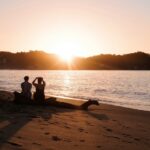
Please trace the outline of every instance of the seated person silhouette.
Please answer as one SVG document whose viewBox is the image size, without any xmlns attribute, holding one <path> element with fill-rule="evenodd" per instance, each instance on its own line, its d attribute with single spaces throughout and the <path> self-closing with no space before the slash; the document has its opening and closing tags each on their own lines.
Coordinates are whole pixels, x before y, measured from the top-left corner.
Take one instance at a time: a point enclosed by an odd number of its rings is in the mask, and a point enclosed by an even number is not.
<svg viewBox="0 0 150 150">
<path fill-rule="evenodd" d="M 46 84 L 42 77 L 36 77 L 32 83 L 35 87 L 36 90 L 33 96 L 33 99 L 36 101 L 34 102 L 40 103 L 44 103 L 45 99 L 44 89 L 45 89 Z M 37 84 L 36 82 L 37 79 Z"/>
<path fill-rule="evenodd" d="M 15 103 L 22 101 L 20 102 L 25 103 L 31 100 L 32 95 L 31 91 L 32 85 L 33 84 L 29 83 L 29 77 L 27 76 L 24 77 L 24 82 L 21 83 L 21 89 L 22 89 L 21 93 L 15 91 L 14 93 L 15 99 L 14 97 L 14 102 L 17 102 Z"/>
<path fill-rule="evenodd" d="M 73 109 L 88 110 L 88 107 L 92 105 L 99 105 L 98 101 L 96 100 L 89 100 L 85 102 L 79 106 L 75 105 L 70 103 L 57 101 L 57 98 L 55 97 L 50 97 L 46 99 L 45 100 L 45 96 L 44 92 L 46 84 L 42 77 L 36 77 L 32 83 L 33 84 L 30 83 L 28 82 L 29 78 L 28 76 L 25 76 L 24 79 L 25 80 L 22 84 L 21 82 L 22 93 L 14 92 L 15 96 L 14 102 L 18 104 L 22 104 L 39 105 L 52 106 L 57 107 Z M 31 100 L 31 92 L 32 84 L 35 86 L 36 90 L 33 96 L 33 99 L 35 100 Z M 37 84 L 36 82 L 37 80 Z"/>
</svg>

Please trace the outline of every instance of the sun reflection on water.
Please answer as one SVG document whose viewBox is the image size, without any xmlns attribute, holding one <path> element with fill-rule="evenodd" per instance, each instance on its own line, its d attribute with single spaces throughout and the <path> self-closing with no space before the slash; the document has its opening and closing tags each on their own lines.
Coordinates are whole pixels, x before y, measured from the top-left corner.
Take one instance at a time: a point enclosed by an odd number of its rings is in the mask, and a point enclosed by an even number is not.
<svg viewBox="0 0 150 150">
<path fill-rule="evenodd" d="M 70 84 L 70 76 L 66 73 L 64 76 L 64 81 L 63 79 L 64 85 L 65 86 L 69 86 Z"/>
</svg>

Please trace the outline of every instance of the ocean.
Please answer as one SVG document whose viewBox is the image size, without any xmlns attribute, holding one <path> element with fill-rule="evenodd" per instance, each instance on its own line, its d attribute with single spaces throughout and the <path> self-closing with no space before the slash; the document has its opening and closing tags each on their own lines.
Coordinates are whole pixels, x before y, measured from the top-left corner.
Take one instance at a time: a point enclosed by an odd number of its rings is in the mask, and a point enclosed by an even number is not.
<svg viewBox="0 0 150 150">
<path fill-rule="evenodd" d="M 34 79 L 34 78 L 38 76 L 42 76 L 46 83 L 46 87 L 45 91 L 46 95 L 52 95 L 84 99 L 97 99 L 100 103 L 104 103 L 114 105 L 137 109 L 150 111 L 150 71 L 65 71 L 31 70 L 0 70 L 0 90 L 15 91 L 21 91 L 20 84 L 23 80 L 23 76 L 28 75 L 31 83 Z M 34 86 L 32 89 L 33 93 L 35 91 Z"/>
</svg>

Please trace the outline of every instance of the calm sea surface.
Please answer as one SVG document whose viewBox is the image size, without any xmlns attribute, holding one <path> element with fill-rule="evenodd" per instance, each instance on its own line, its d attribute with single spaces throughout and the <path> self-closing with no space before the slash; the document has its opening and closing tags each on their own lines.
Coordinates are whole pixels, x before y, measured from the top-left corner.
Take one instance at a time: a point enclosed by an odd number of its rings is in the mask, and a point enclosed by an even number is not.
<svg viewBox="0 0 150 150">
<path fill-rule="evenodd" d="M 46 82 L 46 94 L 49 95 L 64 96 L 68 96 L 74 98 L 79 98 L 88 99 L 90 98 L 99 100 L 101 103 L 105 103 L 122 106 L 132 108 L 146 110 L 150 111 L 150 71 L 40 71 L 35 71 L 25 70 L 21 71 L 15 70 L 0 70 L 0 90 L 15 91 L 15 90 L 20 91 L 20 83 L 22 82 L 25 75 L 30 75 L 30 83 L 37 76 L 43 76 Z M 35 90 L 33 86 L 32 91 Z"/>
</svg>

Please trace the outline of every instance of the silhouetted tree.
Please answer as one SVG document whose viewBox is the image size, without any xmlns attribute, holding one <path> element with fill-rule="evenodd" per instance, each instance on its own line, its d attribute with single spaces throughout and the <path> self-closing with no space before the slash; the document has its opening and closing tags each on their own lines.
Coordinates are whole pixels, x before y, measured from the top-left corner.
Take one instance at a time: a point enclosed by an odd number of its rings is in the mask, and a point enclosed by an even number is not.
<svg viewBox="0 0 150 150">
<path fill-rule="evenodd" d="M 146 53 L 142 52 L 130 53 L 131 54 L 119 55 L 103 54 L 95 56 L 84 58 L 78 57 L 73 60 L 72 64 L 68 65 L 67 63 L 60 60 L 56 54 L 49 54 L 42 51 L 36 51 L 22 52 L 16 53 L 6 52 L 2 51 L 4 52 L 0 52 L 0 69 L 40 69 L 47 70 L 45 69 L 52 70 L 58 70 L 62 69 L 64 70 L 68 69 L 89 70 L 99 70 L 103 69 L 112 70 L 119 70 L 117 69 L 126 70 L 150 70 L 150 55 Z"/>
</svg>

